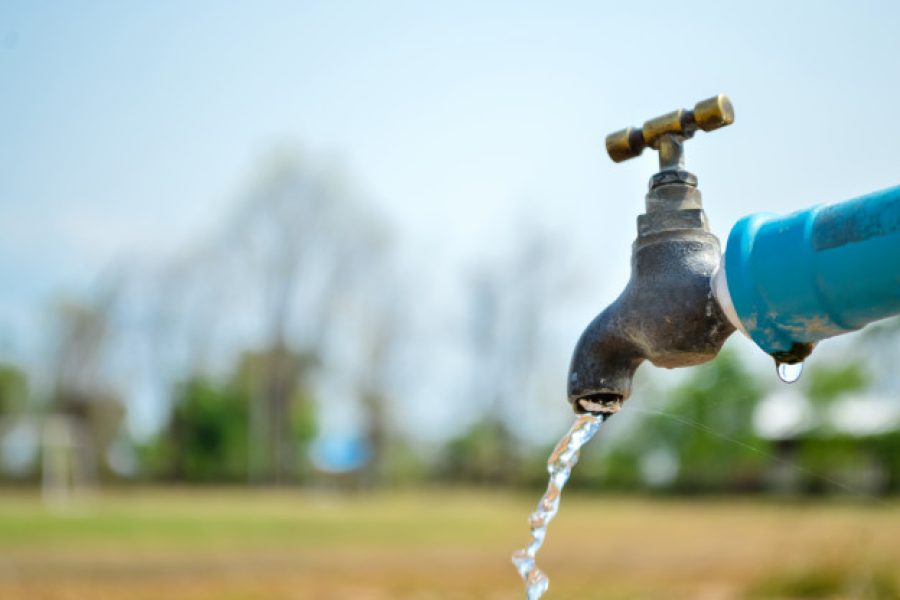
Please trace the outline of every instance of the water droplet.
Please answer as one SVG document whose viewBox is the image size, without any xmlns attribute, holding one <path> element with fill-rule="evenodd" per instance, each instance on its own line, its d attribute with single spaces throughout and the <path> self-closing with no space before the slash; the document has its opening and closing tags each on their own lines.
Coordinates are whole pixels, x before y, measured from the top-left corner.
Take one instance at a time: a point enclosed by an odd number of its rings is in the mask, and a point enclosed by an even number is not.
<svg viewBox="0 0 900 600">
<path fill-rule="evenodd" d="M 776 362 L 776 370 L 779 378 L 785 383 L 791 384 L 797 381 L 801 376 L 803 369 L 803 363 L 801 362 L 791 364 L 782 362 Z"/>
</svg>

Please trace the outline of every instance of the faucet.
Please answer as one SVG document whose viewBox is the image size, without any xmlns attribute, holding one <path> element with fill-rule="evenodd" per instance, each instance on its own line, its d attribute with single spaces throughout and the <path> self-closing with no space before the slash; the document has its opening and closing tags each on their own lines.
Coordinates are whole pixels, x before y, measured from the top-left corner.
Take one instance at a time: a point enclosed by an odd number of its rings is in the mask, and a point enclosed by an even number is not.
<svg viewBox="0 0 900 600">
<path fill-rule="evenodd" d="M 645 148 L 652 148 L 659 153 L 659 172 L 650 177 L 649 190 L 645 198 L 646 212 L 637 218 L 637 237 L 632 248 L 631 277 L 622 294 L 589 324 L 576 345 L 568 379 L 568 397 L 576 412 L 615 413 L 630 395 L 635 371 L 646 360 L 659 367 L 672 368 L 701 364 L 714 358 L 735 327 L 729 322 L 712 293 L 711 279 L 722 261 L 719 241 L 710 231 L 695 175 L 685 170 L 684 145 L 698 130 L 711 131 L 731 124 L 734 119 L 733 105 L 725 95 L 719 95 L 696 104 L 692 110 L 680 109 L 645 122 L 642 128 L 627 128 L 606 136 L 606 148 L 613 161 L 620 162 L 640 155 Z"/>
<path fill-rule="evenodd" d="M 740 330 L 779 364 L 802 364 L 819 341 L 862 328 L 873 321 L 900 314 L 900 185 L 830 206 L 816 206 L 782 217 L 760 213 L 743 218 L 732 228 L 723 257 L 718 239 L 710 232 L 695 176 L 684 169 L 684 143 L 700 130 L 709 132 L 733 123 L 734 109 L 727 96 L 719 95 L 697 103 L 692 110 L 680 109 L 645 122 L 641 128 L 627 128 L 606 136 L 606 149 L 613 162 L 621 162 L 639 155 L 648 147 L 659 152 L 659 172 L 650 177 L 645 213 L 637 217 L 637 237 L 632 247 L 631 276 L 622 294 L 586 327 L 575 347 L 568 378 L 568 399 L 577 413 L 614 414 L 630 396 L 634 372 L 646 360 L 659 367 L 672 368 L 698 365 L 714 358 L 733 331 Z"/>
</svg>

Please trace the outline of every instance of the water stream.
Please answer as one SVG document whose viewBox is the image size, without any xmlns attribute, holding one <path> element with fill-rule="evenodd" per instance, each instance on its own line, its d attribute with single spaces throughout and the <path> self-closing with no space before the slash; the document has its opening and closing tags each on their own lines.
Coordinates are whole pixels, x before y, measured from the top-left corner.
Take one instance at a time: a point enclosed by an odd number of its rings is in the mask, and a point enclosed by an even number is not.
<svg viewBox="0 0 900 600">
<path fill-rule="evenodd" d="M 538 503 L 535 511 L 530 515 L 531 541 L 525 548 L 513 552 L 512 561 L 525 583 L 526 595 L 527 600 L 537 600 L 545 593 L 549 585 L 548 577 L 536 566 L 536 554 L 543 544 L 549 523 L 558 512 L 561 494 L 574 466 L 578 461 L 581 447 L 595 435 L 604 419 L 603 415 L 584 414 L 579 416 L 566 434 L 561 439 L 549 457 L 547 464 L 549 479 L 547 490 Z"/>
</svg>

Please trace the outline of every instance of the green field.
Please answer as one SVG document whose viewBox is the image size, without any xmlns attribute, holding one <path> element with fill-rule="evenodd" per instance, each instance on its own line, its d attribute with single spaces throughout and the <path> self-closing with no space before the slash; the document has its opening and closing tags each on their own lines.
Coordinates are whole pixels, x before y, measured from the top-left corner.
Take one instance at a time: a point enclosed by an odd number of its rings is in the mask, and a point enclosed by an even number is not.
<svg viewBox="0 0 900 600">
<path fill-rule="evenodd" d="M 526 519 L 537 497 L 454 490 L 350 496 L 325 493 L 206 489 L 170 491 L 136 489 L 103 494 L 60 511 L 46 511 L 36 494 L 5 490 L 0 498 L 0 599 L 124 598 L 309 599 L 521 599 L 521 586 L 507 556 L 527 540 Z M 659 500 L 581 496 L 566 497 L 539 562 L 552 580 L 546 599 L 605 598 L 897 598 L 900 587 L 900 503 L 781 503 L 763 500 Z"/>
</svg>

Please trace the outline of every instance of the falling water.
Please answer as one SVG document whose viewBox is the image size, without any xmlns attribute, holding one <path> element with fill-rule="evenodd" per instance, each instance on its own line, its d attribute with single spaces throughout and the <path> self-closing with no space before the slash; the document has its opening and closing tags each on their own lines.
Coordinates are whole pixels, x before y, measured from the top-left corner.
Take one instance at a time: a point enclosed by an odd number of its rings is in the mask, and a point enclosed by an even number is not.
<svg viewBox="0 0 900 600">
<path fill-rule="evenodd" d="M 581 447 L 593 437 L 604 420 L 604 415 L 581 414 L 552 452 L 547 463 L 547 469 L 550 476 L 547 490 L 538 503 L 536 509 L 529 518 L 531 530 L 531 541 L 528 546 L 513 553 L 512 561 L 525 583 L 527 600 L 537 600 L 545 593 L 549 585 L 548 577 L 536 566 L 536 554 L 543 544 L 548 525 L 558 512 L 561 493 L 578 459 Z"/>
</svg>

